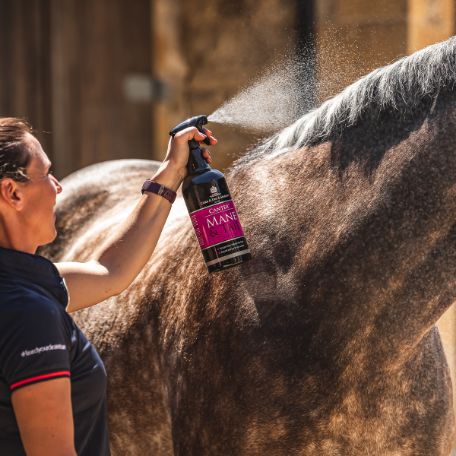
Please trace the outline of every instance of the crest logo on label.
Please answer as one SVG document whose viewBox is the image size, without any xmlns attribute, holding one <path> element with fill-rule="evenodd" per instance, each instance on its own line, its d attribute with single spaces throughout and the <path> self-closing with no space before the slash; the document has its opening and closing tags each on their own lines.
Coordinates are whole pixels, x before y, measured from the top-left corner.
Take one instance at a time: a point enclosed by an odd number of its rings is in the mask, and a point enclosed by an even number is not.
<svg viewBox="0 0 456 456">
<path fill-rule="evenodd" d="M 211 194 L 213 194 L 210 196 L 216 196 L 221 195 L 218 192 L 217 188 L 213 185 L 210 189 Z"/>
</svg>

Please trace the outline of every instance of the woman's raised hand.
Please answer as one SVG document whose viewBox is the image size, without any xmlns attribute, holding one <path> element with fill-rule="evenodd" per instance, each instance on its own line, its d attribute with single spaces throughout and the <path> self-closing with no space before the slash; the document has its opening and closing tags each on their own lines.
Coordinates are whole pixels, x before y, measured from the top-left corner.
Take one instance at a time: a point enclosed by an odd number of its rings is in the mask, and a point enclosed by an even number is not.
<svg viewBox="0 0 456 456">
<path fill-rule="evenodd" d="M 209 136 L 210 145 L 214 145 L 218 142 L 212 135 L 211 131 L 205 128 L 204 129 L 205 134 L 203 134 L 195 127 L 190 127 L 177 133 L 174 137 L 170 139 L 166 156 L 162 166 L 169 167 L 176 173 L 180 184 L 185 178 L 187 174 L 186 166 L 189 158 L 189 152 L 188 141 L 192 139 L 197 140 L 201 145 L 204 139 Z M 205 148 L 201 147 L 204 157 L 209 164 L 211 160 L 209 151 Z"/>
</svg>

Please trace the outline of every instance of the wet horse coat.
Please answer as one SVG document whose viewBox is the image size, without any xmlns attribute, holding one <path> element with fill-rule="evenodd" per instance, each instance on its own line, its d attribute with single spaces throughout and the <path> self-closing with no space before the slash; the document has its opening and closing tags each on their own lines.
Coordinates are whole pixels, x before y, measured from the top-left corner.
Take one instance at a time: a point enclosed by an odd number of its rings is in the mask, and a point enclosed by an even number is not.
<svg viewBox="0 0 456 456">
<path fill-rule="evenodd" d="M 254 259 L 240 267 L 208 275 L 182 199 L 178 199 L 152 258 L 127 292 L 75 315 L 75 319 L 100 352 L 108 372 L 108 413 L 112 446 L 114 455 L 257 455 L 448 455 L 451 450 L 453 427 L 451 381 L 436 322 L 456 298 L 456 90 L 456 40 L 452 39 L 369 75 L 248 154 L 227 176 Z M 136 160 L 111 162 L 81 170 L 63 181 L 64 191 L 57 202 L 58 240 L 42 251 L 54 261 L 85 261 L 128 214 L 139 197 L 140 184 L 156 170 L 156 163 Z"/>
</svg>

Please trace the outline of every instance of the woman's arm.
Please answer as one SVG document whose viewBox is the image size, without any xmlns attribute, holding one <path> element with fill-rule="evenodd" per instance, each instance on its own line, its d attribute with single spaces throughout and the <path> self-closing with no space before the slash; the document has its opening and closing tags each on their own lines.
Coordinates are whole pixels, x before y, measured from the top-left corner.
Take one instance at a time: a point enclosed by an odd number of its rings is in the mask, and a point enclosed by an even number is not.
<svg viewBox="0 0 456 456">
<path fill-rule="evenodd" d="M 137 276 L 152 255 L 172 205 L 159 195 L 145 192 L 131 214 L 114 234 L 96 253 L 93 259 L 87 263 L 60 263 L 56 264 L 60 274 L 64 277 L 71 297 L 68 312 L 72 312 L 98 303 L 125 290 Z M 206 137 L 195 128 L 189 128 L 178 133 L 170 141 L 166 158 L 156 174 L 151 178 L 156 182 L 176 191 L 185 177 L 189 151 L 188 146 L 188 140 L 194 139 L 201 141 Z M 210 136 L 211 131 L 204 129 L 211 141 L 211 145 L 215 145 L 217 141 Z M 203 149 L 203 154 L 210 163 L 209 153 Z"/>
<path fill-rule="evenodd" d="M 74 446 L 74 431 L 71 398 L 71 387 L 69 378 L 60 378 L 22 387 L 12 393 L 12 402 L 21 437 L 27 456 L 77 456 Z"/>
</svg>

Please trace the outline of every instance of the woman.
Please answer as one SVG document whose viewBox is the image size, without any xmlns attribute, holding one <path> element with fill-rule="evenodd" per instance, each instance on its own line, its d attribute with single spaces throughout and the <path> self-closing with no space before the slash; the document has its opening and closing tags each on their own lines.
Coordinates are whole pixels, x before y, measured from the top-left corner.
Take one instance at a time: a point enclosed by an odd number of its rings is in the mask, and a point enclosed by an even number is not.
<svg viewBox="0 0 456 456">
<path fill-rule="evenodd" d="M 62 187 L 50 173 L 51 163 L 27 124 L 18 118 L 0 118 L 0 455 L 17 456 L 104 456 L 110 454 L 106 421 L 106 376 L 101 359 L 67 313 L 91 306 L 125 290 L 139 273 L 152 254 L 171 208 L 170 199 L 185 177 L 188 157 L 188 139 L 201 141 L 206 137 L 195 128 L 183 130 L 170 140 L 166 158 L 151 180 L 169 189 L 159 195 L 153 185 L 148 182 L 139 203 L 125 222 L 88 263 L 62 263 L 54 265 L 46 259 L 35 254 L 37 248 L 52 241 L 56 235 L 53 209 Z M 217 142 L 206 128 L 212 146 Z M 209 152 L 203 148 L 204 157 L 211 162 Z"/>
</svg>

